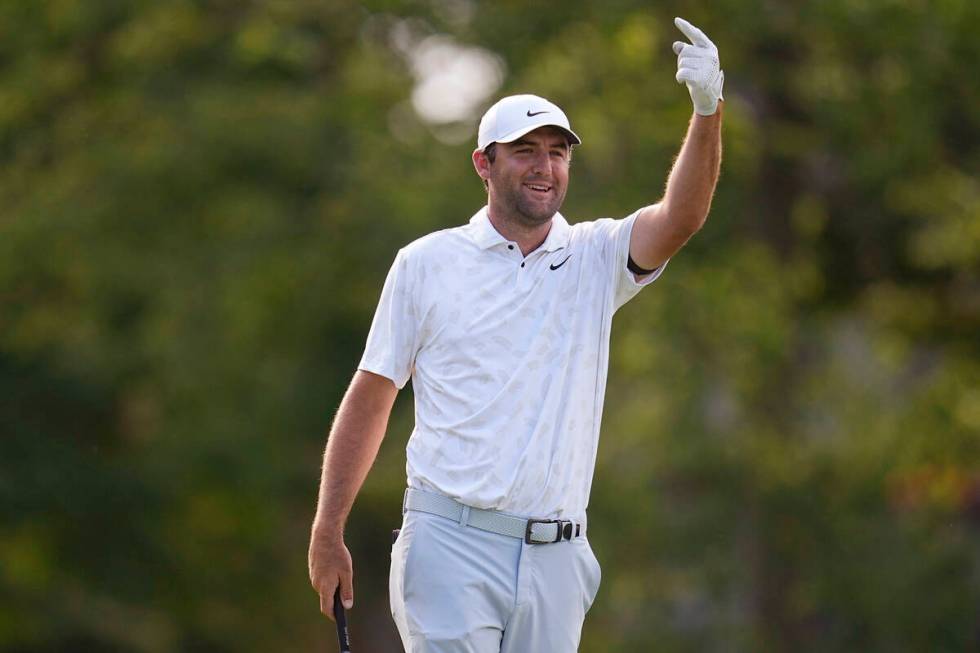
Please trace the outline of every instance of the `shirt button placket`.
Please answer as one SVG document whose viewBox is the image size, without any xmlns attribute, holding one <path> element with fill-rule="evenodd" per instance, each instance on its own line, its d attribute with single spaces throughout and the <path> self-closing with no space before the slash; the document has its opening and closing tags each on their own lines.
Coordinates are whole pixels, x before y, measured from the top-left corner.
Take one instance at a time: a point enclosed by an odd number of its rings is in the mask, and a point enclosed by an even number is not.
<svg viewBox="0 0 980 653">
<path fill-rule="evenodd" d="M 517 269 L 517 287 L 523 291 L 528 289 L 530 282 L 530 274 L 527 264 L 529 260 L 528 258 L 523 258 L 520 263 Z"/>
</svg>

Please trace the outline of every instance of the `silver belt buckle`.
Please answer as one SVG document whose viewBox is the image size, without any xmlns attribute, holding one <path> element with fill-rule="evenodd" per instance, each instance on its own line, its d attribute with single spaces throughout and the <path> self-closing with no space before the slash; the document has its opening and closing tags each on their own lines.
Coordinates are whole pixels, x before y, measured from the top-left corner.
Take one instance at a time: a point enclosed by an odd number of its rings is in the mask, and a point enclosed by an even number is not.
<svg viewBox="0 0 980 653">
<path fill-rule="evenodd" d="M 524 541 L 530 545 L 539 544 L 556 543 L 565 540 L 571 540 L 573 536 L 578 536 L 581 527 L 571 522 L 573 521 L 556 519 L 552 520 L 542 520 L 528 519 L 526 527 Z M 534 524 L 557 524 L 555 540 L 532 540 L 532 528 Z"/>
</svg>

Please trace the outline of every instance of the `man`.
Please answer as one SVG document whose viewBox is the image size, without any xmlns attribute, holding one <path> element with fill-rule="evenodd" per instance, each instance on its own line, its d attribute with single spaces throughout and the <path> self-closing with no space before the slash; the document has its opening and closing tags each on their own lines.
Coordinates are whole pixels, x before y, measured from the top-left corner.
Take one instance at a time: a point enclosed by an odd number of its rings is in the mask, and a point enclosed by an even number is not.
<svg viewBox="0 0 980 653">
<path fill-rule="evenodd" d="M 412 377 L 416 404 L 416 425 L 407 447 L 408 486 L 401 532 L 392 548 L 390 591 L 392 613 L 407 652 L 569 652 L 577 650 L 584 617 L 597 592 L 601 571 L 586 538 L 586 510 L 594 466 L 607 371 L 610 326 L 613 312 L 661 274 L 667 262 L 705 222 L 719 171 L 722 75 L 715 46 L 699 29 L 679 18 L 674 23 L 692 43 L 674 42 L 678 63 L 677 82 L 687 84 L 696 111 L 661 201 L 622 219 L 568 224 L 558 211 L 567 190 L 572 147 L 581 143 L 560 107 L 534 95 L 510 96 L 499 101 L 482 117 L 473 165 L 487 186 L 488 202 L 466 225 L 428 235 L 400 250 L 388 275 L 359 368 L 341 404 L 328 441 L 309 557 L 311 582 L 320 595 L 321 611 L 333 619 L 333 596 L 338 587 L 346 608 L 353 606 L 352 561 L 343 539 L 344 522 L 379 448 L 396 393 Z"/>
</svg>

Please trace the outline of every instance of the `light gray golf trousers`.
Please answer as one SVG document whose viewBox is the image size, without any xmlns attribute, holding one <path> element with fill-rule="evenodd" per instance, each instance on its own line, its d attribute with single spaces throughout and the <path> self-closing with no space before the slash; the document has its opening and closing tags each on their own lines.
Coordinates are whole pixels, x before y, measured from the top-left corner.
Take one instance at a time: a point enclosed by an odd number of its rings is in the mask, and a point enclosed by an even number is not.
<svg viewBox="0 0 980 653">
<path fill-rule="evenodd" d="M 404 513 L 401 531 L 392 548 L 389 587 L 392 614 L 407 653 L 573 653 L 578 649 L 583 621 L 600 585 L 601 570 L 585 535 L 570 540 L 549 544 L 527 544 L 521 539 L 480 530 L 445 517 L 409 510 Z"/>
</svg>

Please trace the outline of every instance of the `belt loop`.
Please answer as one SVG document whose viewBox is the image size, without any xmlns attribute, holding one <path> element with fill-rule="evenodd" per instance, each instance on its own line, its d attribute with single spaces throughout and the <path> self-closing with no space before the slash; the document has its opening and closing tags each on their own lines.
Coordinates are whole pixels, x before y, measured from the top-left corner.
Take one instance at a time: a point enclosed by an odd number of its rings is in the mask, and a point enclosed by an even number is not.
<svg viewBox="0 0 980 653">
<path fill-rule="evenodd" d="M 459 521 L 460 526 L 466 526 L 468 523 L 470 512 L 470 506 L 463 504 L 462 509 Z"/>
<path fill-rule="evenodd" d="M 409 495 L 411 488 L 406 488 L 405 492 L 403 496 L 402 513 L 403 515 L 407 510 L 407 506 Z"/>
</svg>

